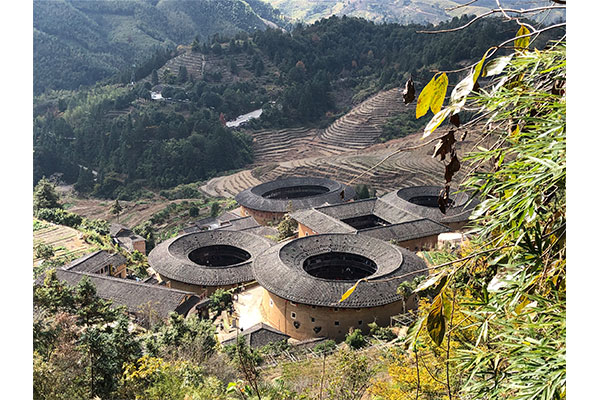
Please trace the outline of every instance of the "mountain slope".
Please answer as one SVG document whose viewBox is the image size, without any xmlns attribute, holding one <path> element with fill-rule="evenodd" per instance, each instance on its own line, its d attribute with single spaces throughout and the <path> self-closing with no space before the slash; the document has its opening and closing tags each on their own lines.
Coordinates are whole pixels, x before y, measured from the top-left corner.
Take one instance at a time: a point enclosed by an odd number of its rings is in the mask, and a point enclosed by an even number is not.
<svg viewBox="0 0 600 400">
<path fill-rule="evenodd" d="M 217 33 L 221 35 L 232 35 L 241 31 L 250 32 L 277 24 L 285 26 L 285 21 L 269 5 L 239 0 L 165 0 L 97 1 L 63 0 L 50 1 L 34 0 L 33 16 L 34 36 L 34 93 L 40 93 L 47 89 L 73 89 L 81 85 L 89 85 L 149 59 L 158 48 L 172 48 L 180 44 L 189 44 L 196 36 L 202 42 Z M 256 3 L 257 11 L 250 5 Z"/>
<path fill-rule="evenodd" d="M 479 0 L 467 6 L 456 8 L 458 5 L 472 3 L 466 0 L 392 0 L 384 1 L 362 0 L 263 0 L 279 10 L 288 17 L 308 23 L 335 15 L 360 17 L 377 22 L 420 23 L 438 23 L 464 14 L 471 15 L 479 15 L 493 8 L 497 8 L 496 0 Z M 539 0 L 535 1 L 509 0 L 502 0 L 501 4 L 507 8 L 528 8 L 537 5 L 548 5 L 549 1 Z M 554 19 L 561 14 L 553 13 L 550 19 Z"/>
</svg>

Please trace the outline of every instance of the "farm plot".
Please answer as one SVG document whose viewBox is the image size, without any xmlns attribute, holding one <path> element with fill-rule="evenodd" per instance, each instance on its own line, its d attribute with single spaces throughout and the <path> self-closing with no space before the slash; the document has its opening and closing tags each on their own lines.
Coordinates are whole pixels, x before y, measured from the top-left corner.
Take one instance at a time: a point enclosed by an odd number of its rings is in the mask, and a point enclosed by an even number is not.
<svg viewBox="0 0 600 400">
<path fill-rule="evenodd" d="M 55 251 L 55 257 L 61 257 L 78 258 L 93 251 L 95 247 L 83 241 L 82 233 L 72 228 L 45 222 L 41 222 L 42 226 L 34 231 L 33 240 L 34 245 L 41 243 L 51 246 Z M 41 260 L 34 255 L 33 261 L 35 266 Z"/>
</svg>

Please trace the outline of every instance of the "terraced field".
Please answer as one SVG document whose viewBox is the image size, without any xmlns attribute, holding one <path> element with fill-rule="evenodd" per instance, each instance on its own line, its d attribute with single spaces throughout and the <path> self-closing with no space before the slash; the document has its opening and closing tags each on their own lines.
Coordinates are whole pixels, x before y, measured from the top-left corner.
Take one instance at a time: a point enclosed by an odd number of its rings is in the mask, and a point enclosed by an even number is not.
<svg viewBox="0 0 600 400">
<path fill-rule="evenodd" d="M 402 152 L 390 158 L 372 171 L 367 171 L 398 148 L 411 147 L 421 143 L 419 133 L 385 143 L 377 144 L 382 128 L 388 118 L 399 113 L 414 113 L 414 105 L 406 106 L 402 103 L 400 90 L 396 88 L 376 94 L 359 104 L 324 130 L 302 128 L 248 132 L 252 135 L 255 154 L 255 164 L 252 169 L 245 170 L 232 175 L 214 178 L 200 188 L 208 194 L 214 196 L 233 197 L 242 190 L 280 177 L 293 176 L 325 176 L 345 183 L 360 184 L 367 184 L 381 193 L 405 186 L 414 185 L 439 184 L 444 182 L 444 163 L 430 157 L 433 146 L 412 151 Z M 467 141 L 461 144 L 461 148 L 469 148 L 476 143 Z M 365 171 L 359 179 L 353 179 Z"/>
<path fill-rule="evenodd" d="M 396 88 L 376 94 L 359 104 L 324 130 L 303 128 L 297 128 L 274 130 L 246 131 L 254 138 L 255 165 L 312 157 L 332 156 L 360 150 L 377 143 L 383 127 L 388 118 L 401 112 L 414 112 L 414 106 L 407 107 L 402 103 L 400 90 Z"/>
<path fill-rule="evenodd" d="M 330 146 L 341 147 L 350 150 L 357 150 L 362 149 L 376 143 L 382 132 L 382 128 L 388 118 L 401 112 L 406 112 L 407 108 L 402 102 L 402 96 L 399 88 L 394 88 L 389 90 L 380 92 L 364 101 L 329 126 L 319 137 L 320 141 L 325 147 Z"/>
<path fill-rule="evenodd" d="M 425 147 L 396 154 L 371 171 L 369 169 L 398 149 L 412 147 L 422 143 L 420 132 L 404 138 L 368 147 L 359 152 L 352 152 L 326 157 L 310 157 L 270 163 L 267 168 L 263 165 L 227 176 L 214 178 L 200 189 L 215 196 L 233 197 L 241 191 L 262 182 L 266 182 L 280 177 L 295 176 L 324 176 L 344 183 L 359 184 L 366 184 L 377 190 L 379 194 L 407 186 L 439 184 L 444 184 L 444 163 L 431 157 L 433 144 Z M 459 157 L 479 143 L 480 136 L 472 133 L 457 149 Z M 463 177 L 468 167 L 463 166 L 453 181 L 457 182 Z M 361 173 L 365 174 L 354 180 Z"/>
<path fill-rule="evenodd" d="M 94 248 L 83 240 L 79 231 L 69 227 L 43 222 L 47 225 L 41 229 L 34 231 L 34 244 L 43 243 L 52 246 L 55 250 L 55 257 L 68 256 L 80 257 L 91 252 Z M 34 265 L 41 260 L 34 257 Z"/>
<path fill-rule="evenodd" d="M 265 71 L 260 77 L 256 77 L 253 73 L 248 70 L 251 64 L 251 56 L 243 52 L 236 54 L 228 54 L 219 56 L 212 54 L 205 54 L 198 52 L 192 52 L 188 47 L 183 53 L 171 59 L 162 67 L 157 71 L 160 83 L 163 83 L 162 78 L 166 69 L 169 69 L 171 73 L 177 76 L 180 66 L 185 66 L 189 76 L 193 76 L 195 80 L 201 79 L 207 74 L 220 72 L 222 82 L 229 82 L 246 81 L 251 79 L 256 80 L 257 84 L 267 88 L 271 86 L 269 82 L 277 68 L 266 58 L 262 59 L 265 67 Z M 238 70 L 236 74 L 233 74 L 229 64 L 232 59 L 235 63 Z M 145 81 L 150 81 L 150 75 L 142 80 Z"/>
</svg>

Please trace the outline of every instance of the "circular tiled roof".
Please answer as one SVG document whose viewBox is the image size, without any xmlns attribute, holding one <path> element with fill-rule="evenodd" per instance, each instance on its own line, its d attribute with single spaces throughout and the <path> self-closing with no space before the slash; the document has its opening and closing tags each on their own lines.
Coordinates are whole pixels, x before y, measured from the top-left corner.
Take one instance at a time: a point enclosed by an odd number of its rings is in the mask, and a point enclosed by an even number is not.
<svg viewBox="0 0 600 400">
<path fill-rule="evenodd" d="M 267 239 L 250 233 L 233 231 L 212 230 L 210 231 L 196 232 L 179 236 L 163 242 L 151 251 L 148 257 L 149 264 L 156 272 L 170 279 L 190 284 L 211 286 L 228 285 L 251 281 L 254 279 L 251 264 L 255 257 L 270 247 L 271 243 Z M 214 249 L 223 248 L 231 249 L 238 254 L 244 254 L 250 256 L 238 263 L 220 266 L 200 265 L 192 260 L 196 251 L 202 248 L 210 248 Z"/>
<path fill-rule="evenodd" d="M 437 205 L 437 199 L 440 193 L 444 188 L 441 186 L 414 186 L 400 189 L 382 196 L 382 200 L 394 205 L 403 210 L 415 215 L 435 221 L 441 224 L 467 221 L 472 211 L 479 203 L 478 199 L 472 198 L 466 193 L 462 192 L 457 192 L 453 189 L 450 190 L 450 198 L 452 202 L 451 206 L 447 209 L 445 215 L 440 211 Z M 430 202 L 429 206 L 422 204 Z"/>
<path fill-rule="evenodd" d="M 420 273 L 403 278 L 391 280 L 385 279 L 426 268 L 425 263 L 413 253 L 384 241 L 363 235 L 349 234 L 323 234 L 303 237 L 286 243 L 279 244 L 265 251 L 254 260 L 253 267 L 255 278 L 268 291 L 287 300 L 310 305 L 346 308 L 359 308 L 379 306 L 401 300 L 402 296 L 397 293 L 398 285 L 405 280 L 411 280 Z M 356 282 L 349 280 L 338 280 L 318 278 L 308 273 L 304 268 L 306 260 L 318 254 L 330 254 L 333 253 L 349 253 L 371 260 L 376 266 L 375 272 L 366 278 L 368 282 L 361 282 L 351 296 L 339 304 L 340 297 Z"/>
<path fill-rule="evenodd" d="M 240 205 L 254 210 L 270 212 L 287 212 L 291 210 L 297 210 L 306 209 L 326 204 L 338 204 L 353 199 L 356 193 L 353 188 L 327 178 L 307 177 L 291 177 L 289 178 L 283 178 L 261 184 L 243 191 L 238 194 L 235 199 Z M 287 190 L 291 191 L 295 189 L 300 190 L 304 189 L 307 195 L 298 197 L 283 198 L 286 196 L 277 196 L 277 194 L 283 194 Z"/>
</svg>

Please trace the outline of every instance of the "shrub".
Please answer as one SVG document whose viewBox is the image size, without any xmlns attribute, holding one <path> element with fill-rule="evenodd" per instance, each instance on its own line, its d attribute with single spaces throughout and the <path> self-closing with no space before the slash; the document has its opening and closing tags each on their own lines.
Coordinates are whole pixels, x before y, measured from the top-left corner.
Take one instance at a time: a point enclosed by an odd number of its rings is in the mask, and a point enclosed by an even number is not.
<svg viewBox="0 0 600 400">
<path fill-rule="evenodd" d="M 352 349 L 358 349 L 363 347 L 366 346 L 367 342 L 365 338 L 362 334 L 360 330 L 353 330 L 346 335 L 345 343 L 349 345 Z"/>
<path fill-rule="evenodd" d="M 58 224 L 67 226 L 75 228 L 79 227 L 83 220 L 81 216 L 61 209 L 55 208 L 51 209 L 47 208 L 42 208 L 35 211 L 35 216 L 40 219 Z"/>
</svg>

